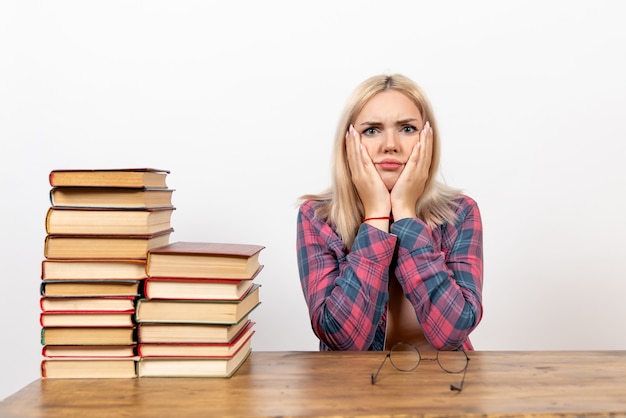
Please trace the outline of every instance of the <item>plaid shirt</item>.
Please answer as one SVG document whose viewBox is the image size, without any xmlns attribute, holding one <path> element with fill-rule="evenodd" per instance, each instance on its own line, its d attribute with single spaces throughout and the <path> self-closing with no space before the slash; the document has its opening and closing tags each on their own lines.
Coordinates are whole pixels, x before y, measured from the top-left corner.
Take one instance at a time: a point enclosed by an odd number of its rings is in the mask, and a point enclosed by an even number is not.
<svg viewBox="0 0 626 418">
<path fill-rule="evenodd" d="M 308 307 L 313 331 L 319 339 L 321 350 L 383 350 L 385 342 L 386 314 L 389 297 L 388 286 L 391 270 L 394 274 L 414 308 L 423 331 L 431 345 L 439 349 L 463 348 L 469 351 L 473 348 L 468 336 L 482 318 L 482 290 L 483 272 L 482 249 L 482 224 L 479 210 L 475 201 L 466 196 L 459 196 L 456 210 L 457 218 L 454 224 L 445 224 L 432 230 L 418 218 L 405 218 L 391 224 L 391 232 L 387 233 L 365 223 L 360 226 L 351 250 L 347 248 L 330 225 L 314 216 L 316 201 L 305 201 L 299 209 L 297 227 L 297 256 L 301 284 Z"/>
</svg>

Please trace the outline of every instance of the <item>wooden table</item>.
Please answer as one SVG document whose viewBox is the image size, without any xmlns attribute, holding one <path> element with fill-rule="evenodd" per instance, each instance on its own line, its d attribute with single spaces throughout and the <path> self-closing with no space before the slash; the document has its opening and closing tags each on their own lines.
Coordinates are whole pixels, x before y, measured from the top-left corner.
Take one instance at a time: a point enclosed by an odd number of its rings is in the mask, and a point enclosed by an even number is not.
<svg viewBox="0 0 626 418">
<path fill-rule="evenodd" d="M 253 352 L 240 370 L 231 379 L 213 378 L 170 378 L 37 380 L 0 403 L 0 417 L 157 417 L 270 416 L 500 416 L 626 416 L 626 351 L 604 351 L 472 352 L 464 389 L 461 393 L 450 391 L 449 384 L 460 382 L 460 376 L 444 373 L 435 362 L 422 362 L 415 371 L 407 373 L 396 371 L 387 361 L 375 386 L 371 384 L 370 377 L 385 356 L 380 352 Z"/>
</svg>

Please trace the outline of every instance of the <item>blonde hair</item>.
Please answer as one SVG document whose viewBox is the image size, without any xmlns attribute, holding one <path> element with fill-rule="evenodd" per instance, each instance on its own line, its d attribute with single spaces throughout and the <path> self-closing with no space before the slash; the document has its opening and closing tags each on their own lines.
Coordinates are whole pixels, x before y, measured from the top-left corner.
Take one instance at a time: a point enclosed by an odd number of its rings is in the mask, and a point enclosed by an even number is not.
<svg viewBox="0 0 626 418">
<path fill-rule="evenodd" d="M 418 108 L 424 121 L 429 121 L 433 131 L 433 145 L 431 167 L 424 191 L 416 205 L 416 215 L 431 228 L 455 220 L 454 201 L 460 192 L 434 179 L 438 171 L 441 149 L 436 120 L 431 105 L 423 91 L 414 81 L 400 74 L 373 76 L 357 86 L 348 100 L 340 117 L 336 131 L 331 163 L 332 173 L 332 185 L 321 193 L 300 196 L 300 201 L 309 200 L 318 201 L 316 216 L 330 223 L 349 249 L 352 245 L 364 215 L 363 206 L 351 179 L 345 144 L 345 133 L 365 104 L 376 94 L 389 89 L 397 90 L 413 100 Z"/>
</svg>

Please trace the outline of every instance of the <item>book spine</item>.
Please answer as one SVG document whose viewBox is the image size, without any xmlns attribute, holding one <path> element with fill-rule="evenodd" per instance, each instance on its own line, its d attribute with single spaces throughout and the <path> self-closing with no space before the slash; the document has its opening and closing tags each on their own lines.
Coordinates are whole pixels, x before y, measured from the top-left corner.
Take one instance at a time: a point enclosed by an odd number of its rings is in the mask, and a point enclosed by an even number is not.
<svg viewBox="0 0 626 418">
<path fill-rule="evenodd" d="M 53 208 L 51 207 L 50 207 L 47 212 L 45 218 L 45 230 L 47 234 L 50 234 L 50 219 L 52 215 Z"/>
<path fill-rule="evenodd" d="M 146 256 L 146 273 L 148 279 L 151 275 L 150 273 L 151 257 L 151 250 L 148 250 Z"/>
<path fill-rule="evenodd" d="M 150 299 L 150 296 L 148 294 L 149 282 L 149 278 L 148 278 L 143 281 L 142 296 L 143 297 L 149 299 Z"/>
</svg>

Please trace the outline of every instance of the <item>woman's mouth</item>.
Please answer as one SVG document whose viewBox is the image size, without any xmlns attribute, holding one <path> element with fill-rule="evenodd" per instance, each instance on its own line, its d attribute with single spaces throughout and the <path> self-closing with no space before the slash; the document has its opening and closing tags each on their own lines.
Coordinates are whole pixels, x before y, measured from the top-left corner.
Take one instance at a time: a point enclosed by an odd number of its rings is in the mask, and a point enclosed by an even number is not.
<svg viewBox="0 0 626 418">
<path fill-rule="evenodd" d="M 382 169 L 388 171 L 394 171 L 400 169 L 404 164 L 397 160 L 393 159 L 385 159 L 381 161 L 376 164 Z"/>
</svg>

